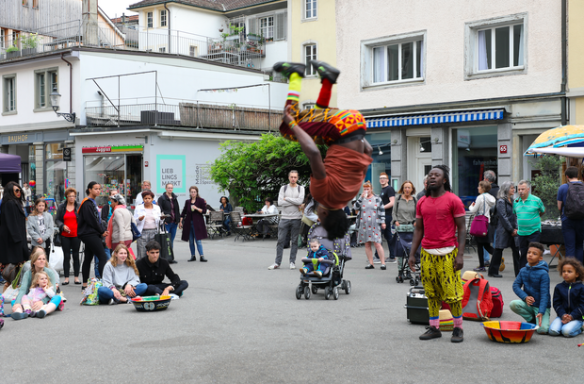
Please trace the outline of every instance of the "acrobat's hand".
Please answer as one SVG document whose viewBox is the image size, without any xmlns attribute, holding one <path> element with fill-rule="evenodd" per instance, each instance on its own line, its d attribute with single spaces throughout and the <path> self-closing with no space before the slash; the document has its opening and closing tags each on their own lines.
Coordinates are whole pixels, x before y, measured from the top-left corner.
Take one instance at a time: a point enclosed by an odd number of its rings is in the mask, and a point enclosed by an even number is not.
<svg viewBox="0 0 584 384">
<path fill-rule="evenodd" d="M 288 125 L 295 120 L 293 116 L 292 115 L 292 106 L 288 105 L 285 110 L 283 119 L 284 123 L 288 124 Z"/>
</svg>

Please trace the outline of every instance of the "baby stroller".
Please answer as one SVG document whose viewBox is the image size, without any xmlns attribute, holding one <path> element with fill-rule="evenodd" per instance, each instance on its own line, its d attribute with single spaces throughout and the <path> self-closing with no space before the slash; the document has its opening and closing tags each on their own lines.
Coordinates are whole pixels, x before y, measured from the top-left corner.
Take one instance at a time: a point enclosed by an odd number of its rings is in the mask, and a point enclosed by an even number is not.
<svg viewBox="0 0 584 384">
<path fill-rule="evenodd" d="M 406 280 L 410 280 L 410 286 L 417 286 L 421 280 L 420 267 L 420 252 L 416 250 L 416 262 L 415 264 L 416 272 L 412 274 L 408 261 L 409 261 L 409 256 L 412 245 L 413 235 L 413 232 L 396 232 L 395 236 L 397 237 L 396 242 L 396 253 L 398 260 L 398 275 L 395 282 L 402 283 Z"/>
<path fill-rule="evenodd" d="M 300 277 L 300 283 L 296 290 L 296 297 L 299 301 L 304 294 L 305 299 L 309 301 L 311 294 L 317 294 L 319 289 L 324 289 L 325 300 L 329 300 L 331 296 L 337 301 L 339 297 L 339 286 L 348 295 L 351 291 L 351 282 L 343 279 L 344 266 L 346 261 L 351 260 L 351 256 L 338 256 L 336 253 L 329 250 L 329 260 L 322 261 L 328 265 L 322 277 L 318 277 L 312 272 Z M 303 258 L 302 262 L 307 263 L 311 263 L 313 259 Z"/>
</svg>

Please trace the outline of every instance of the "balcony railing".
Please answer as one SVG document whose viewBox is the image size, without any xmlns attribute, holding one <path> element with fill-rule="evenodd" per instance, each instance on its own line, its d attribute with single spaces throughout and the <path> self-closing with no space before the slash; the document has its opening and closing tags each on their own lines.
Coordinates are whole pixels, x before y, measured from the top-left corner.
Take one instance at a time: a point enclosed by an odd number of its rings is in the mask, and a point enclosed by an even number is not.
<svg viewBox="0 0 584 384">
<path fill-rule="evenodd" d="M 115 105 L 107 104 L 86 107 L 87 126 L 139 126 L 150 125 L 176 127 L 204 128 L 236 130 L 270 131 L 277 130 L 282 120 L 283 109 L 269 109 L 247 106 L 191 101 L 183 101 L 176 104 L 148 103 Z M 92 102 L 87 105 L 101 103 L 102 102 Z"/>
<path fill-rule="evenodd" d="M 169 54 L 194 57 L 216 62 L 220 62 L 247 68 L 261 69 L 261 60 L 265 57 L 266 47 L 256 36 L 249 36 L 245 38 L 241 35 L 231 36 L 221 39 L 207 37 L 174 30 L 162 29 L 147 29 L 143 31 L 126 29 L 124 33 L 105 24 L 100 23 L 96 30 L 96 36 L 83 36 L 84 30 L 81 21 L 73 21 L 68 23 L 42 28 L 35 34 L 24 33 L 5 37 L 4 41 L 0 41 L 0 62 L 27 56 L 65 49 L 78 46 L 95 47 L 116 50 L 126 50 Z"/>
</svg>

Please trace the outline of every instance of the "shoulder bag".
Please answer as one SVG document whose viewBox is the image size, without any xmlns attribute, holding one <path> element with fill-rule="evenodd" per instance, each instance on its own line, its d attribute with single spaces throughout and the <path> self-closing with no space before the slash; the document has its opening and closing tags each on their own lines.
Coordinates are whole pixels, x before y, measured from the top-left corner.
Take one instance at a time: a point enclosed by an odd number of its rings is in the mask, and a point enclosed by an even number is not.
<svg viewBox="0 0 584 384">
<path fill-rule="evenodd" d="M 470 235 L 477 237 L 486 237 L 488 234 L 488 229 L 489 221 L 488 217 L 484 215 L 486 208 L 486 200 L 483 195 L 483 200 L 484 204 L 483 209 L 483 214 L 475 216 L 472 222 L 470 230 Z"/>
</svg>

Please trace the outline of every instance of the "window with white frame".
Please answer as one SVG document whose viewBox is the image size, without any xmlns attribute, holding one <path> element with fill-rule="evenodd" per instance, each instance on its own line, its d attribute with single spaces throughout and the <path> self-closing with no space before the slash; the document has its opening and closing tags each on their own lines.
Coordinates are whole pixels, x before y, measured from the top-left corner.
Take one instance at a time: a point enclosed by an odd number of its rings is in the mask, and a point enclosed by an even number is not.
<svg viewBox="0 0 584 384">
<path fill-rule="evenodd" d="M 316 103 L 312 101 L 302 103 L 303 109 L 314 109 L 316 107 Z"/>
<path fill-rule="evenodd" d="M 266 40 L 275 38 L 274 37 L 274 19 L 273 15 L 268 17 L 264 17 L 259 19 L 259 22 L 260 32 Z"/>
<path fill-rule="evenodd" d="M 166 47 L 160 47 L 159 50 L 160 53 L 165 53 L 166 51 Z"/>
<path fill-rule="evenodd" d="M 58 68 L 51 68 L 47 69 L 35 70 L 35 112 L 42 111 L 51 110 L 50 94 L 54 91 L 58 91 Z"/>
<path fill-rule="evenodd" d="M 523 68 L 524 64 L 524 30 L 523 21 L 517 24 L 505 25 L 482 29 L 476 29 L 476 57 L 475 68 L 476 72 L 505 69 Z"/>
<path fill-rule="evenodd" d="M 303 56 L 304 54 L 306 68 L 305 73 L 308 76 L 316 75 L 316 72 L 312 66 L 311 63 L 312 60 L 317 60 L 317 45 L 315 44 L 307 44 L 303 46 Z"/>
<path fill-rule="evenodd" d="M 161 10 L 160 13 L 160 26 L 162 27 L 166 27 L 167 25 L 167 11 L 165 10 Z"/>
<path fill-rule="evenodd" d="M 304 7 L 305 5 L 304 13 L 305 19 L 309 19 L 316 18 L 317 16 L 317 0 L 304 0 Z"/>
<path fill-rule="evenodd" d="M 147 12 L 147 28 L 153 28 L 153 12 Z"/>
<path fill-rule="evenodd" d="M 424 54 L 423 39 L 421 35 L 417 37 L 400 41 L 392 41 L 387 44 L 372 46 L 370 51 L 372 70 L 371 69 L 370 84 L 372 85 L 395 82 L 422 80 L 424 77 Z"/>
<path fill-rule="evenodd" d="M 194 45 L 191 45 L 189 48 L 189 55 L 193 57 L 198 57 L 198 46 Z"/>
<path fill-rule="evenodd" d="M 12 114 L 16 113 L 16 74 L 12 74 L 8 75 L 4 75 L 2 78 L 3 105 L 3 114 Z"/>
</svg>

